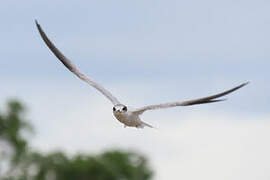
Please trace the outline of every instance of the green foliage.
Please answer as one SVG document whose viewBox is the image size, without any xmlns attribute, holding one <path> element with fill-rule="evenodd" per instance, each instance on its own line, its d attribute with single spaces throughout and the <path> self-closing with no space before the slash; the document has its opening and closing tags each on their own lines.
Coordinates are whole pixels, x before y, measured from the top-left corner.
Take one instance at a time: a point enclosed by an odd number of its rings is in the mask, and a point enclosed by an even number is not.
<svg viewBox="0 0 270 180">
<path fill-rule="evenodd" d="M 135 153 L 125 152 L 115 150 L 106 152 L 100 155 L 93 156 L 82 154 L 76 155 L 69 158 L 65 154 L 61 152 L 57 152 L 46 155 L 42 155 L 38 153 L 33 154 L 31 157 L 32 158 L 30 163 L 32 167 L 36 167 L 36 172 L 33 179 L 40 180 L 46 180 L 49 176 L 51 180 L 86 180 L 90 179 L 101 180 L 148 180 L 152 175 L 152 171 L 148 168 L 147 163 L 145 158 Z"/>
<path fill-rule="evenodd" d="M 0 114 L 0 142 L 8 144 L 14 152 L 11 154 L 12 163 L 17 163 L 22 158 L 26 151 L 28 142 L 27 143 L 27 139 L 22 136 L 23 131 L 26 130 L 31 130 L 31 126 L 30 125 L 27 121 L 23 119 L 23 115 L 24 109 L 23 105 L 17 101 L 13 100 L 10 100 L 7 105 L 7 109 L 5 114 Z"/>
<path fill-rule="evenodd" d="M 31 152 L 28 147 L 28 140 L 22 135 L 24 131 L 31 131 L 31 127 L 29 123 L 23 119 L 24 107 L 17 101 L 10 101 L 7 106 L 7 110 L 6 114 L 0 113 L 0 140 L 8 145 L 13 153 L 8 153 L 10 161 L 8 164 L 9 168 L 5 175 L 2 174 L 2 180 L 80 180 L 147 180 L 151 179 L 153 173 L 149 167 L 146 158 L 136 153 L 117 150 L 104 152 L 104 153 L 97 155 L 78 154 L 73 156 L 68 156 L 62 152 L 54 152 L 47 154 L 43 154 L 39 152 Z M 1 149 L 1 143 L 0 145 L 0 151 Z"/>
</svg>

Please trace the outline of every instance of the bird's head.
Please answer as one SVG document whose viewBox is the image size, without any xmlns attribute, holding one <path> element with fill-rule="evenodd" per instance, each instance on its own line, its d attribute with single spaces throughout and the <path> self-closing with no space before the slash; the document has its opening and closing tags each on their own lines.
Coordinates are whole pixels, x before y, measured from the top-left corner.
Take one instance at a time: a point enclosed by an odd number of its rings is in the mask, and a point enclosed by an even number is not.
<svg viewBox="0 0 270 180">
<path fill-rule="evenodd" d="M 113 113 L 118 114 L 124 113 L 127 112 L 127 106 L 120 104 L 118 104 L 114 106 L 113 109 Z"/>
</svg>

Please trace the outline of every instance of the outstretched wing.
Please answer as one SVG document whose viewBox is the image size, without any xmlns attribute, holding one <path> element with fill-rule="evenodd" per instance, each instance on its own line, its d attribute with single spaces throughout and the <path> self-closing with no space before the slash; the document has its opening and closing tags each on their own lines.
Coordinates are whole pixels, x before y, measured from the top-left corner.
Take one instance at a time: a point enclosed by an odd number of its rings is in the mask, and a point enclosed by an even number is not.
<svg viewBox="0 0 270 180">
<path fill-rule="evenodd" d="M 92 80 L 84 74 L 80 72 L 74 64 L 59 51 L 56 47 L 49 39 L 37 21 L 35 21 L 36 25 L 41 36 L 44 41 L 49 48 L 60 61 L 72 72 L 81 79 L 86 82 L 90 85 L 97 89 L 99 91 L 104 95 L 115 105 L 120 103 L 113 95 L 102 86 Z"/>
<path fill-rule="evenodd" d="M 226 100 L 224 99 L 216 99 L 218 98 L 226 95 L 248 84 L 248 82 L 247 82 L 238 86 L 223 92 L 215 95 L 210 96 L 197 99 L 189 100 L 188 101 L 176 102 L 165 103 L 156 105 L 151 105 L 136 109 L 132 112 L 139 114 L 142 114 L 144 111 L 149 110 L 160 109 L 164 108 L 168 108 L 178 106 L 187 106 L 199 104 L 211 103 Z"/>
</svg>

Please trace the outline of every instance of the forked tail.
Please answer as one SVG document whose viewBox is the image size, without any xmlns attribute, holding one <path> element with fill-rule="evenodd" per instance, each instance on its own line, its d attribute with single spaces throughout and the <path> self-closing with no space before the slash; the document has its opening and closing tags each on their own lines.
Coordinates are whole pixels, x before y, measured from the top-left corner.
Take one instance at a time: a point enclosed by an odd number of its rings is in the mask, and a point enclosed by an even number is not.
<svg viewBox="0 0 270 180">
<path fill-rule="evenodd" d="M 142 124 L 140 127 L 140 128 L 144 128 L 146 126 L 151 128 L 155 128 L 149 124 L 146 123 L 142 121 L 141 120 Z"/>
</svg>

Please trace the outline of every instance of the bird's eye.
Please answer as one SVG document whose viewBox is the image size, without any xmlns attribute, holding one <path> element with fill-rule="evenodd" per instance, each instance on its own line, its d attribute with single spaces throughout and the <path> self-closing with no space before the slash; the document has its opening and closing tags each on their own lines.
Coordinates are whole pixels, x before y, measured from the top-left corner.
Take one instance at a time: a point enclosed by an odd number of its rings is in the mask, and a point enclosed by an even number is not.
<svg viewBox="0 0 270 180">
<path fill-rule="evenodd" d="M 127 111 L 127 107 L 125 105 L 123 108 L 123 111 Z"/>
<path fill-rule="evenodd" d="M 113 107 L 113 111 L 116 111 L 116 109 L 117 108 Z"/>
</svg>

